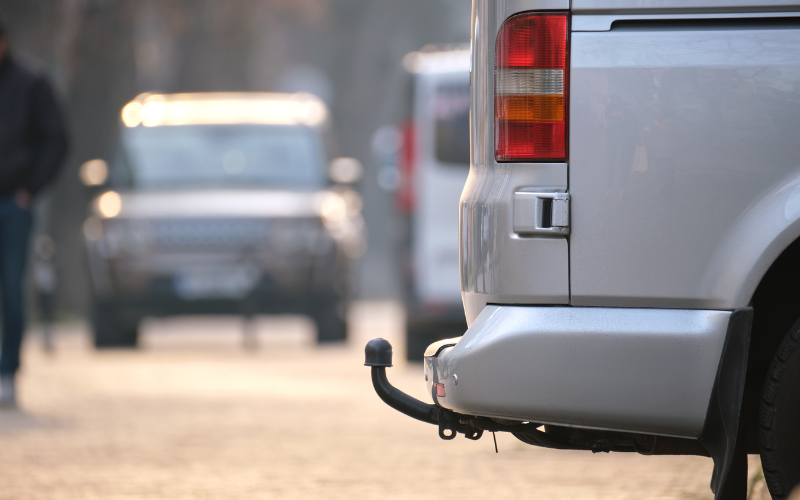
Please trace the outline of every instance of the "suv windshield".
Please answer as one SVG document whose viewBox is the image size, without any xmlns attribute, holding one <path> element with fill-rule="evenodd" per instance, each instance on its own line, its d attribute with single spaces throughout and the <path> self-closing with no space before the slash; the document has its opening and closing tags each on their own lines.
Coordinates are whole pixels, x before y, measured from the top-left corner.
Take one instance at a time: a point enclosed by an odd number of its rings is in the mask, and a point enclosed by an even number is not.
<svg viewBox="0 0 800 500">
<path fill-rule="evenodd" d="M 265 125 L 183 125 L 178 126 L 140 127 L 124 129 L 121 135 L 121 145 L 112 175 L 112 183 L 116 186 L 133 187 L 138 189 L 217 187 L 321 187 L 326 181 L 322 140 L 318 131 L 307 126 Z"/>
</svg>

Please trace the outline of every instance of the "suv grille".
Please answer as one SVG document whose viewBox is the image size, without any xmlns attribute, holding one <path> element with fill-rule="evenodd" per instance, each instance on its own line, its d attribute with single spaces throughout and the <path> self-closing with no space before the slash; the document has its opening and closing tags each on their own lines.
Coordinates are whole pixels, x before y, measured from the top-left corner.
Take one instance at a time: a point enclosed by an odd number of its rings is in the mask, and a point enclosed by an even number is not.
<svg viewBox="0 0 800 500">
<path fill-rule="evenodd" d="M 243 246 L 261 244 L 266 241 L 269 235 L 270 222 L 262 219 L 236 219 L 214 220 L 177 219 L 151 221 L 151 232 L 157 245 L 164 247 L 224 247 Z"/>
</svg>

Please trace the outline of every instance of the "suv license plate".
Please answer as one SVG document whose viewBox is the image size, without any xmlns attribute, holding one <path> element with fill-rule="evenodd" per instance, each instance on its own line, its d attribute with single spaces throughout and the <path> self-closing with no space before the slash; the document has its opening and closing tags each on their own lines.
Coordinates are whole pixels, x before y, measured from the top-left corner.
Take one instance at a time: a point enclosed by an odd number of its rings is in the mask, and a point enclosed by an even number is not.
<svg viewBox="0 0 800 500">
<path fill-rule="evenodd" d="M 174 277 L 173 282 L 173 289 L 178 296 L 187 300 L 209 298 L 219 298 L 240 299 L 245 297 L 254 287 L 260 278 L 260 274 L 251 268 L 247 267 L 223 267 L 219 268 L 200 269 L 184 272 Z"/>
</svg>

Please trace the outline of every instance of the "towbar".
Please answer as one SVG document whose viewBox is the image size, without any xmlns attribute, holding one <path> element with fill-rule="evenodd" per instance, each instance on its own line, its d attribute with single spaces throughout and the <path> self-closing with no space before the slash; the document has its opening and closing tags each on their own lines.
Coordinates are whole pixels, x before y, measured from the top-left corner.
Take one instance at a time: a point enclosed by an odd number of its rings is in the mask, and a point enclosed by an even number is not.
<svg viewBox="0 0 800 500">
<path fill-rule="evenodd" d="M 467 439 L 479 440 L 484 431 L 491 432 L 508 432 L 513 434 L 519 439 L 529 444 L 555 449 L 588 450 L 592 448 L 559 441 L 552 436 L 537 429 L 540 424 L 526 422 L 513 425 L 502 424 L 487 418 L 465 415 L 431 404 L 427 404 L 408 395 L 391 385 L 387 378 L 385 369 L 392 366 L 392 345 L 383 338 L 375 338 L 367 343 L 365 350 L 365 366 L 371 367 L 373 387 L 380 398 L 387 404 L 398 411 L 415 419 L 438 426 L 440 439 L 449 440 L 454 439 L 459 432 L 464 434 Z"/>
<path fill-rule="evenodd" d="M 365 366 L 370 366 L 373 386 L 377 394 L 387 405 L 404 414 L 421 421 L 439 426 L 439 435 L 442 439 L 449 440 L 455 438 L 458 432 L 462 433 L 469 439 L 478 440 L 484 431 L 470 425 L 470 417 L 458 414 L 435 405 L 427 404 L 408 395 L 390 384 L 386 375 L 385 369 L 392 366 L 392 345 L 383 338 L 374 338 L 368 342 L 365 348 Z"/>
</svg>

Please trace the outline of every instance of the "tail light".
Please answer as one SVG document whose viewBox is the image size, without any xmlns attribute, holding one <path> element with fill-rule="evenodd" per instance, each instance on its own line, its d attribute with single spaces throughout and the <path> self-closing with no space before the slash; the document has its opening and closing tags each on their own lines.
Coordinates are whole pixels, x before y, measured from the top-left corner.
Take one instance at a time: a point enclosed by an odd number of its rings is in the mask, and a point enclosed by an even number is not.
<svg viewBox="0 0 800 500">
<path fill-rule="evenodd" d="M 567 130 L 566 126 L 567 108 L 568 19 L 566 14 L 538 14 L 524 13 L 509 18 L 501 28 L 497 38 L 495 60 L 495 160 L 500 161 L 566 161 Z"/>
<path fill-rule="evenodd" d="M 413 213 L 415 202 L 414 179 L 415 153 L 415 128 L 412 120 L 408 120 L 401 128 L 403 146 L 400 153 L 398 164 L 398 168 L 400 175 L 400 184 L 395 193 L 395 200 L 396 206 L 401 213 L 408 214 Z"/>
</svg>

